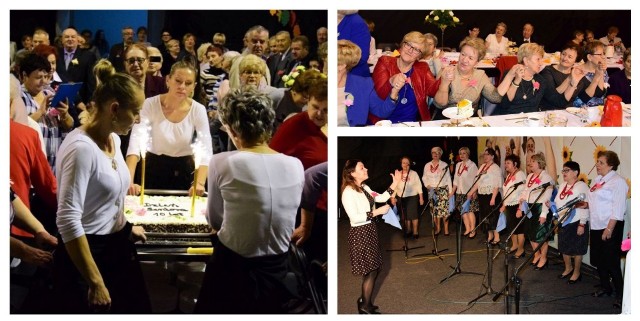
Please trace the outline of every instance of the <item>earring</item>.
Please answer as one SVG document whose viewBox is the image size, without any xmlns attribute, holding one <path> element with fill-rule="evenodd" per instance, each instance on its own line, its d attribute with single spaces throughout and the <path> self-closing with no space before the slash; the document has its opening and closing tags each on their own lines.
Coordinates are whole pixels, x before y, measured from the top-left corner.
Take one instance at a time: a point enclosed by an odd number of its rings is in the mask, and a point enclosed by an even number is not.
<svg viewBox="0 0 640 321">
<path fill-rule="evenodd" d="M 111 121 L 112 125 L 116 125 L 118 120 L 117 121 L 117 116 L 113 115 L 115 116 L 113 116 Z"/>
</svg>

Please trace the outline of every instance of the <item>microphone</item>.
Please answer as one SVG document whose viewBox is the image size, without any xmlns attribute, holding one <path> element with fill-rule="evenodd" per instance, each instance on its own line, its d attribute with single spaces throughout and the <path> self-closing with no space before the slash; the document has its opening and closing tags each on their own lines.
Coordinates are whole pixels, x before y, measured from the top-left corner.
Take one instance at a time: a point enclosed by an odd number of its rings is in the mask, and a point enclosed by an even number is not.
<svg viewBox="0 0 640 321">
<path fill-rule="evenodd" d="M 521 182 L 518 182 L 513 185 L 512 184 L 512 188 L 514 188 L 514 189 L 521 185 L 525 183 L 524 181 L 519 181 Z"/>
<path fill-rule="evenodd" d="M 548 183 L 545 183 L 531 190 L 531 192 L 541 189 L 545 189 L 551 185 L 551 182 L 546 182 Z"/>
<path fill-rule="evenodd" d="M 554 217 L 558 217 L 558 213 L 577 204 L 578 203 L 586 199 L 586 195 L 584 193 L 580 193 L 578 196 L 573 199 L 569 201 L 564 205 L 557 209 L 553 208 L 551 208 Z"/>
</svg>

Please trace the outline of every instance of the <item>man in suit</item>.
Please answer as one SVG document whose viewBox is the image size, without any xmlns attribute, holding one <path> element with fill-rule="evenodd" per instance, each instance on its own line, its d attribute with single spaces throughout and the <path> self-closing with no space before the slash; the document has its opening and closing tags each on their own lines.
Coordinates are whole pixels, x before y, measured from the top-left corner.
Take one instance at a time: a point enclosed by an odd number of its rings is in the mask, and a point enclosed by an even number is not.
<svg viewBox="0 0 640 321">
<path fill-rule="evenodd" d="M 299 66 L 309 67 L 309 61 L 311 57 L 309 54 L 309 39 L 305 36 L 301 35 L 294 38 L 291 43 L 291 54 L 292 60 L 288 67 L 287 73 L 291 72 L 294 69 Z"/>
<path fill-rule="evenodd" d="M 88 105 L 96 85 L 95 77 L 93 76 L 92 69 L 96 62 L 96 56 L 92 53 L 86 50 L 79 48 L 77 30 L 70 27 L 63 31 L 62 36 L 63 48 L 59 49 L 56 63 L 58 67 L 56 71 L 63 83 L 72 82 L 82 82 L 83 84 L 80 90 L 80 98 L 75 100 L 75 104 L 71 102 L 74 106 L 69 106 L 69 113 L 74 119 L 75 127 L 79 125 L 78 116 L 80 110 L 84 110 L 86 105 Z"/>
<path fill-rule="evenodd" d="M 522 44 L 527 43 L 535 43 L 540 44 L 537 40 L 537 38 L 533 36 L 534 28 L 532 24 L 528 23 L 527 23 L 523 26 L 522 35 L 523 40 Z"/>
<path fill-rule="evenodd" d="M 287 72 L 287 67 L 292 59 L 290 47 L 291 41 L 290 35 L 288 31 L 280 31 L 275 35 L 276 43 L 278 54 L 272 56 L 267 60 L 267 64 L 271 74 L 272 86 L 280 88 L 284 87 L 281 77 Z"/>
<path fill-rule="evenodd" d="M 123 42 L 113 45 L 110 51 L 109 56 L 109 60 L 115 68 L 117 72 L 124 72 L 125 68 L 123 59 L 123 55 L 126 48 L 134 42 L 134 31 L 132 27 L 128 26 L 122 29 L 122 36 Z"/>
</svg>

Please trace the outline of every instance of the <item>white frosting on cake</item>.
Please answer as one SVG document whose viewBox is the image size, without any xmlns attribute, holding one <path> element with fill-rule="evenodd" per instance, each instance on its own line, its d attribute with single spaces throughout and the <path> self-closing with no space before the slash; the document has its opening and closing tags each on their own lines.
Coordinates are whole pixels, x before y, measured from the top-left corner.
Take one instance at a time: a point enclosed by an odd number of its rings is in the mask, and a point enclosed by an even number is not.
<svg viewBox="0 0 640 321">
<path fill-rule="evenodd" d="M 191 212 L 191 206 L 192 198 L 187 196 L 154 196 L 144 195 L 144 205 L 140 205 L 140 196 L 126 196 L 125 201 L 125 217 L 131 224 L 144 226 L 146 232 L 175 232 L 179 233 L 188 232 L 205 232 L 210 229 L 206 220 L 207 197 L 197 197 L 196 199 L 193 216 Z"/>
</svg>

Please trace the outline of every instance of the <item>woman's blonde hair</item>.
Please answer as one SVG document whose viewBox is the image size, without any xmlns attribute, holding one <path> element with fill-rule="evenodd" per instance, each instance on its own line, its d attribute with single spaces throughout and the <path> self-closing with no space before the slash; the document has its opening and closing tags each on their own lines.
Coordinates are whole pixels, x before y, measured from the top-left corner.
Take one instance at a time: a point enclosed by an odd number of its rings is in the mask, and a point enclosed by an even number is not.
<svg viewBox="0 0 640 321">
<path fill-rule="evenodd" d="M 520 47 L 519 46 L 517 58 L 518 56 L 518 63 L 523 63 L 523 59 L 526 57 L 529 58 L 536 54 L 540 55 L 540 57 L 544 57 L 545 52 L 544 51 L 543 47 L 535 43 L 524 43 Z"/>
<path fill-rule="evenodd" d="M 104 82 L 108 77 L 113 76 L 116 72 L 116 71 L 112 64 L 109 60 L 102 58 L 94 65 L 93 70 L 93 74 L 98 82 L 98 84 L 97 85 Z"/>
<path fill-rule="evenodd" d="M 426 39 L 427 39 L 424 34 L 418 31 L 411 31 L 404 36 L 402 40 L 403 44 L 405 42 L 411 42 L 416 44 L 420 46 L 421 47 L 420 49 L 424 55 L 424 53 L 426 48 Z M 402 44 L 401 42 L 401 46 L 402 48 Z"/>
<path fill-rule="evenodd" d="M 361 57 L 362 51 L 360 47 L 354 43 L 348 40 L 338 40 L 338 64 L 345 64 L 347 69 L 347 70 L 351 70 L 355 66 L 357 65 Z"/>
<path fill-rule="evenodd" d="M 471 38 L 473 39 L 463 40 L 463 41 L 460 45 L 460 49 L 461 51 L 464 46 L 468 46 L 470 47 L 476 51 L 478 57 L 477 58 L 478 61 L 482 60 L 485 57 L 486 53 L 486 46 L 483 39 L 477 38 Z"/>
<path fill-rule="evenodd" d="M 546 167 L 546 159 L 544 155 L 544 153 L 540 152 L 539 153 L 533 154 L 531 157 L 532 160 L 538 163 L 539 167 L 544 170 Z"/>
<path fill-rule="evenodd" d="M 263 59 L 253 54 L 248 55 L 244 56 L 239 65 L 239 73 L 241 74 L 247 70 L 257 70 L 264 76 L 266 76 L 267 70 L 267 66 Z"/>
</svg>

